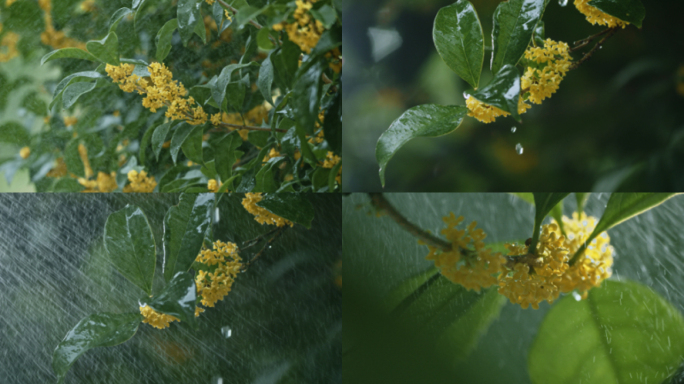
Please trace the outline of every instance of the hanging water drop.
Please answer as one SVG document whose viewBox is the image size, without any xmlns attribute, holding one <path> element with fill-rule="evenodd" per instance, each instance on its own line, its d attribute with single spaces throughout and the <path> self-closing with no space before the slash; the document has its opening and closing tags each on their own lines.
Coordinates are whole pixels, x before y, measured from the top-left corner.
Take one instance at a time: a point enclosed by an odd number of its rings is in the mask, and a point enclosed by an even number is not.
<svg viewBox="0 0 684 384">
<path fill-rule="evenodd" d="M 469 98 L 469 94 L 468 93 L 464 91 L 463 93 L 463 97 L 467 100 Z"/>
<path fill-rule="evenodd" d="M 515 133 L 517 129 L 514 125 L 511 129 L 511 133 Z"/>
<path fill-rule="evenodd" d="M 573 291 L 572 293 L 573 297 L 576 301 L 580 301 L 582 298 L 580 294 L 576 291 Z"/>
<path fill-rule="evenodd" d="M 230 327 L 229 326 L 225 326 L 221 328 L 221 332 L 224 337 L 226 338 L 230 338 L 232 334 L 232 331 Z"/>
<path fill-rule="evenodd" d="M 518 143 L 515 148 L 518 155 L 522 155 L 524 150 L 523 146 L 519 143 Z"/>
<path fill-rule="evenodd" d="M 559 0 L 559 4 L 561 7 L 565 7 L 567 4 L 568 0 Z"/>
</svg>

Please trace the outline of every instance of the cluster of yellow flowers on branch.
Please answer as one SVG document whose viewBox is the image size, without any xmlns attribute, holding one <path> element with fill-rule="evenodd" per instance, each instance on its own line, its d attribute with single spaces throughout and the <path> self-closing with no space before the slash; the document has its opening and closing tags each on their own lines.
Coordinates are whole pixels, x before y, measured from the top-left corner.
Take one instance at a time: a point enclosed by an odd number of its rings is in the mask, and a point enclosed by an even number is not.
<svg viewBox="0 0 684 384">
<path fill-rule="evenodd" d="M 290 40 L 298 45 L 303 52 L 309 54 L 318 42 L 325 29 L 322 23 L 312 17 L 310 11 L 316 0 L 296 0 L 296 9 L 294 13 L 295 23 L 290 23 L 284 22 L 273 25 L 273 30 L 280 31 L 284 29 L 287 33 Z"/>
<path fill-rule="evenodd" d="M 264 208 L 257 205 L 263 198 L 261 193 L 247 193 L 242 201 L 243 207 L 251 214 L 255 216 L 256 221 L 261 224 L 269 224 L 281 227 L 288 225 L 291 227 L 295 224 L 288 220 L 274 214 Z"/>
</svg>

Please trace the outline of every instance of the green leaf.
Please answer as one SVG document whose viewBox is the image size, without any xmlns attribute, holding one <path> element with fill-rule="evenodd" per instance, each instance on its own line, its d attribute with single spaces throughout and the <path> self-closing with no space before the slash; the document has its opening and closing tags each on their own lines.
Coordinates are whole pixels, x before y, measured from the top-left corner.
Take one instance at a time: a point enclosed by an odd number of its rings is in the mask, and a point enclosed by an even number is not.
<svg viewBox="0 0 684 384">
<path fill-rule="evenodd" d="M 571 259 L 571 264 L 583 252 L 588 244 L 601 233 L 623 222 L 649 210 L 661 204 L 667 200 L 678 194 L 676 193 L 613 193 L 610 197 L 605 210 L 601 218 L 591 234 Z"/>
<path fill-rule="evenodd" d="M 271 55 L 271 60 L 273 64 L 275 73 L 274 80 L 276 82 L 276 86 L 282 90 L 291 90 L 295 79 L 295 74 L 299 67 L 299 58 L 302 52 L 298 45 L 286 39 L 282 44 L 279 50 Z"/>
<path fill-rule="evenodd" d="M 273 106 L 274 106 L 272 98 L 272 85 L 274 78 L 274 74 L 273 65 L 271 61 L 271 55 L 269 55 L 262 63 L 259 71 L 259 75 L 256 83 L 258 88 L 266 101 Z"/>
<path fill-rule="evenodd" d="M 491 65 L 492 73 L 498 73 L 503 66 L 509 64 L 515 66 L 523 55 L 532 38 L 533 33 L 544 11 L 544 0 L 508 0 L 500 3 L 494 13 L 492 37 L 493 43 L 493 49 Z"/>
<path fill-rule="evenodd" d="M 314 17 L 315 19 L 319 21 L 324 25 L 325 29 L 329 29 L 337 20 L 337 14 L 333 8 L 326 4 L 317 9 L 311 9 L 310 12 Z"/>
<path fill-rule="evenodd" d="M 389 314 L 395 310 L 400 304 L 413 295 L 430 280 L 438 277 L 440 273 L 438 267 L 433 266 L 424 271 L 408 278 L 395 287 L 383 301 L 384 309 L 387 314 Z"/>
<path fill-rule="evenodd" d="M 162 62 L 167 57 L 171 49 L 172 36 L 174 31 L 178 28 L 178 19 L 172 19 L 167 22 L 164 25 L 159 31 L 155 39 L 156 48 L 157 48 L 156 55 L 157 61 Z"/>
<path fill-rule="evenodd" d="M 215 165 L 217 173 L 220 175 L 221 179 L 224 183 L 232 176 L 232 168 L 238 158 L 236 151 L 238 147 L 242 144 L 242 140 L 237 131 L 233 131 L 216 143 L 215 154 Z"/>
<path fill-rule="evenodd" d="M 302 158 L 309 164 L 314 167 L 316 167 L 318 163 L 317 159 L 308 143 L 305 130 L 298 122 L 295 126 L 295 131 L 299 140 L 301 144 L 300 149 L 302 154 Z"/>
<path fill-rule="evenodd" d="M 66 177 L 60 179 L 55 182 L 51 190 L 53 192 L 79 192 L 85 189 L 83 185 L 79 184 L 77 180 L 70 178 Z"/>
<path fill-rule="evenodd" d="M 601 287 L 590 290 L 587 300 L 578 301 L 568 295 L 550 309 L 541 325 L 528 354 L 528 369 L 532 383 L 574 383 L 581 377 L 584 384 L 617 384 L 658 383 L 676 370 L 684 354 L 684 320 L 679 312 L 662 297 L 646 286 L 633 282 L 606 280 Z"/>
<path fill-rule="evenodd" d="M 128 204 L 125 208 L 109 215 L 105 227 L 104 238 L 105 248 L 113 265 L 122 275 L 149 295 L 151 294 L 156 260 L 156 247 L 151 228 L 145 215 L 140 208 Z"/>
<path fill-rule="evenodd" d="M 635 25 L 636 27 L 641 28 L 643 19 L 645 18 L 645 9 L 640 0 L 592 0 L 587 4 L 594 7 L 605 13 Z"/>
<path fill-rule="evenodd" d="M 206 44 L 207 40 L 207 32 L 205 28 L 205 25 L 203 21 L 195 23 L 195 26 L 194 33 L 199 36 L 203 43 Z"/>
<path fill-rule="evenodd" d="M 383 187 L 385 183 L 384 175 L 386 170 L 386 165 L 396 152 L 405 144 L 412 139 L 419 137 L 434 137 L 447 134 L 458 128 L 467 112 L 467 108 L 460 106 L 444 106 L 432 104 L 427 104 L 414 107 L 406 111 L 390 125 L 389 129 L 381 135 L 376 146 L 376 158 L 380 166 L 379 173 Z"/>
<path fill-rule="evenodd" d="M 579 215 L 583 212 L 585 204 L 590 194 L 588 193 L 583 193 L 575 192 L 576 201 L 577 205 L 577 211 Z"/>
<path fill-rule="evenodd" d="M 47 104 L 38 94 L 38 93 L 34 91 L 25 95 L 21 102 L 20 106 L 27 109 L 29 111 L 38 116 L 44 116 L 48 115 Z"/>
<path fill-rule="evenodd" d="M 258 65 L 258 63 L 252 62 L 242 64 L 231 64 L 223 68 L 216 81 L 215 87 L 212 90 L 212 97 L 218 106 L 222 105 L 225 97 L 227 85 L 231 82 L 231 76 L 234 71 L 243 68 L 253 65 Z"/>
<path fill-rule="evenodd" d="M 214 194 L 181 194 L 178 206 L 170 207 L 165 216 L 163 240 L 164 244 L 164 257 L 163 270 L 164 278 L 168 283 L 177 272 L 187 272 L 201 250 L 205 234 L 211 223 L 211 216 L 214 206 Z"/>
<path fill-rule="evenodd" d="M 242 111 L 246 93 L 247 89 L 250 85 L 249 78 L 249 74 L 245 74 L 243 78 L 237 81 L 229 83 L 226 88 L 226 99 L 229 105 L 233 108 L 238 111 Z"/>
<path fill-rule="evenodd" d="M 93 90 L 97 85 L 97 81 L 93 82 L 79 82 L 73 83 L 66 88 L 65 89 L 62 96 L 63 106 L 65 109 L 70 107 L 77 101 L 79 97 Z"/>
<path fill-rule="evenodd" d="M 200 164 L 204 164 L 202 147 L 203 141 L 203 125 L 198 125 L 193 127 L 194 128 L 183 142 L 181 146 L 182 150 L 186 157 L 196 163 Z"/>
<path fill-rule="evenodd" d="M 68 172 L 72 173 L 80 177 L 85 177 L 85 168 L 78 149 L 79 145 L 79 139 L 72 139 L 66 146 L 64 152 L 64 157 L 65 163 L 67 167 Z"/>
<path fill-rule="evenodd" d="M 477 90 L 484 59 L 484 41 L 482 28 L 477 14 L 471 3 L 465 0 L 458 0 L 453 4 L 440 9 L 434 21 L 433 38 L 437 51 L 446 64 L 464 80 Z"/>
<path fill-rule="evenodd" d="M 52 102 L 49 105 L 49 110 L 52 110 L 53 106 L 61 100 L 65 88 L 74 82 L 83 80 L 84 79 L 96 79 L 103 78 L 103 75 L 97 72 L 93 71 L 86 71 L 82 72 L 75 73 L 66 77 L 59 83 L 55 89 Z"/>
<path fill-rule="evenodd" d="M 5 124 L 0 125 L 0 142 L 4 143 L 8 143 L 18 145 L 27 145 L 30 141 L 30 137 L 29 133 L 24 126 L 17 122 L 13 121 L 9 121 L 4 123 Z"/>
<path fill-rule="evenodd" d="M 534 193 L 535 209 L 535 224 L 529 249 L 535 251 L 541 229 L 542 222 L 549 213 L 570 193 Z"/>
<path fill-rule="evenodd" d="M 309 228 L 311 227 L 311 223 L 314 218 L 315 212 L 307 194 L 291 193 L 270 193 L 263 195 L 262 200 L 257 203 L 257 205 L 276 215 Z"/>
<path fill-rule="evenodd" d="M 178 272 L 169 282 L 163 291 L 158 295 L 153 298 L 144 298 L 140 301 L 158 312 L 173 316 L 188 323 L 191 327 L 196 328 L 195 312 L 196 304 L 196 286 L 193 278 L 188 272 Z"/>
<path fill-rule="evenodd" d="M 180 150 L 182 145 L 185 141 L 188 138 L 195 128 L 196 127 L 186 122 L 183 122 L 174 126 L 174 132 L 171 140 L 170 147 L 170 151 L 174 164 L 176 163 L 177 155 Z"/>
<path fill-rule="evenodd" d="M 155 156 L 158 161 L 159 155 L 167 136 L 173 121 L 168 122 L 163 124 L 159 126 L 155 129 L 151 139 L 152 146 Z"/>
<path fill-rule="evenodd" d="M 67 58 L 82 59 L 92 61 L 100 61 L 98 58 L 83 50 L 78 48 L 65 48 L 53 51 L 43 56 L 41 60 L 41 65 L 53 60 L 63 58 Z"/>
<path fill-rule="evenodd" d="M 517 69 L 511 65 L 504 65 L 501 70 L 497 73 L 487 86 L 477 91 L 470 95 L 479 101 L 496 107 L 511 114 L 516 120 L 520 121 L 520 117 L 518 113 L 518 105 L 520 94 L 520 75 Z"/>
<path fill-rule="evenodd" d="M 143 316 L 137 313 L 125 313 L 121 314 L 105 313 L 91 314 L 84 318 L 72 329 L 66 335 L 56 348 L 53 355 L 52 366 L 58 378 L 58 384 L 63 382 L 66 375 L 72 364 L 84 353 L 93 348 L 100 347 L 111 347 L 122 343 L 128 340 L 136 333 Z"/>
<path fill-rule="evenodd" d="M 139 156 L 139 158 L 140 164 L 144 165 L 145 164 L 146 156 L 146 150 L 148 145 L 149 145 L 151 137 L 157 127 L 151 126 L 146 131 L 140 143 Z"/>
<path fill-rule="evenodd" d="M 115 32 L 117 28 L 119 23 L 123 17 L 133 12 L 132 10 L 126 7 L 124 7 L 119 9 L 114 13 L 110 19 L 110 25 L 109 32 Z"/>
<path fill-rule="evenodd" d="M 297 80 L 293 89 L 293 98 L 291 101 L 293 112 L 295 117 L 308 135 L 312 135 L 318 115 L 320 111 L 320 99 L 322 95 L 322 83 L 321 76 L 327 64 L 322 60 L 313 60 L 315 61 L 302 65 L 297 73 Z"/>
<path fill-rule="evenodd" d="M 101 62 L 107 63 L 113 65 L 119 65 L 118 38 L 115 32 L 111 32 L 106 36 L 100 40 L 86 42 L 86 49 Z"/>
<path fill-rule="evenodd" d="M 276 47 L 270 37 L 271 31 L 267 28 L 261 28 L 257 34 L 257 43 L 260 49 L 268 51 Z"/>
<path fill-rule="evenodd" d="M 342 167 L 342 160 L 341 160 L 331 168 L 330 171 L 328 182 L 328 191 L 332 193 L 334 191 L 336 183 L 337 183 L 337 176 L 341 167 Z"/>
<path fill-rule="evenodd" d="M 342 154 L 342 90 L 341 90 L 335 94 L 335 99 L 331 106 L 325 111 L 325 116 L 323 126 L 325 140 L 328 144 L 333 152 L 337 154 Z"/>
<path fill-rule="evenodd" d="M 179 0 L 177 10 L 178 29 L 184 46 L 186 46 L 195 30 L 195 24 L 199 22 L 203 24 L 203 20 L 201 15 L 200 8 L 203 1 L 201 0 Z"/>
<path fill-rule="evenodd" d="M 251 20 L 255 19 L 259 15 L 266 9 L 264 8 L 258 8 L 251 6 L 247 5 L 239 8 L 237 13 L 235 15 L 235 21 L 236 25 L 240 27 L 243 26 Z"/>
</svg>

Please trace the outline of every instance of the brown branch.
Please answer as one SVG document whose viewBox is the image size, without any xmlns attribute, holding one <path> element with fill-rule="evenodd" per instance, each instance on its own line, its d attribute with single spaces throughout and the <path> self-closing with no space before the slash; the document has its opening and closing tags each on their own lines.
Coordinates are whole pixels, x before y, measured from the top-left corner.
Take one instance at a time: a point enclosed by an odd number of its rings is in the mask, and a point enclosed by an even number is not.
<svg viewBox="0 0 684 384">
<path fill-rule="evenodd" d="M 603 43 L 611 37 L 617 32 L 618 28 L 614 27 L 607 30 L 606 35 L 590 50 L 579 60 L 572 65 L 569 69 L 572 70 L 577 68 L 583 63 L 589 59 L 596 51 L 602 47 Z"/>
<path fill-rule="evenodd" d="M 245 264 L 241 270 L 243 272 L 247 270 L 264 252 L 267 248 L 269 248 L 272 243 L 284 232 L 287 227 L 288 229 L 287 225 L 282 227 L 278 228 L 276 233 L 275 234 L 262 248 L 250 261 Z"/>
<path fill-rule="evenodd" d="M 226 3 L 222 0 L 217 0 L 220 4 L 226 8 L 230 9 L 234 14 L 237 14 L 238 10 L 230 5 Z M 261 29 L 262 27 L 260 24 L 253 20 L 251 20 L 248 22 L 257 28 L 257 29 Z"/>
<path fill-rule="evenodd" d="M 392 206 L 381 193 L 368 193 L 371 199 L 371 203 L 377 208 L 383 211 L 398 224 L 403 228 L 426 244 L 440 249 L 445 252 L 448 252 L 452 250 L 452 244 L 433 235 L 428 232 L 423 230 L 407 220 L 407 219 Z"/>
<path fill-rule="evenodd" d="M 603 35 L 615 28 L 608 28 L 594 35 L 588 37 L 584 39 L 574 42 L 575 46 L 569 49 L 569 53 L 577 50 L 585 46 L 598 37 Z"/>
</svg>

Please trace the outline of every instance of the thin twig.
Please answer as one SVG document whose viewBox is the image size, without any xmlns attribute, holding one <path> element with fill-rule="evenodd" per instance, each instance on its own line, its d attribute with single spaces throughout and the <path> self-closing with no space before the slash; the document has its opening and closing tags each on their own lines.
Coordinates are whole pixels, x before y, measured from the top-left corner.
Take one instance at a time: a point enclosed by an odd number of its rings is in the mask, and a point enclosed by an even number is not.
<svg viewBox="0 0 684 384">
<path fill-rule="evenodd" d="M 410 222 L 391 205 L 381 193 L 368 193 L 371 199 L 371 203 L 377 208 L 383 211 L 403 228 L 426 244 L 440 249 L 445 252 L 448 252 L 452 250 L 452 244 L 433 235 L 428 232 L 423 230 Z"/>
<path fill-rule="evenodd" d="M 278 228 L 275 234 L 262 248 L 250 261 L 243 266 L 242 270 L 243 272 L 247 270 L 264 252 L 273 242 L 276 239 L 281 235 L 287 227 L 288 226 L 284 226 Z"/>
<path fill-rule="evenodd" d="M 276 129 L 261 127 L 248 126 L 236 124 L 224 123 L 223 122 L 219 125 L 226 127 L 234 128 L 239 129 L 244 129 L 258 131 L 269 131 L 267 132 L 274 131 L 284 133 L 288 132 L 286 131 L 288 130 L 280 129 Z"/>
<path fill-rule="evenodd" d="M 608 28 L 594 35 L 588 37 L 584 39 L 574 42 L 575 46 L 569 49 L 569 53 L 577 50 L 585 46 L 598 37 L 603 35 L 607 33 L 612 29 L 615 29 L 613 28 Z"/>
<path fill-rule="evenodd" d="M 237 14 L 238 10 L 230 5 L 226 3 L 222 0 L 218 0 L 219 3 L 226 8 L 230 9 L 234 14 Z M 251 20 L 248 22 L 257 28 L 257 29 L 261 29 L 262 27 L 260 24 L 253 20 Z"/>
<path fill-rule="evenodd" d="M 247 244 L 248 245 L 244 245 L 239 249 L 243 250 L 251 247 L 256 245 L 257 244 L 266 237 L 281 229 L 278 227 L 272 230 L 253 239 L 244 242 L 243 244 Z"/>
<path fill-rule="evenodd" d="M 601 48 L 604 42 L 617 32 L 618 28 L 614 27 L 607 30 L 606 35 L 589 51 L 579 60 L 576 62 L 569 68 L 570 70 L 578 68 L 581 64 L 588 60 L 595 52 L 597 50 Z"/>
</svg>

